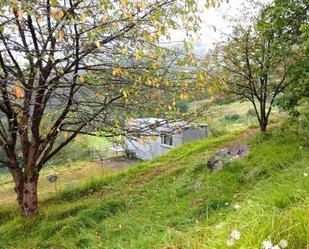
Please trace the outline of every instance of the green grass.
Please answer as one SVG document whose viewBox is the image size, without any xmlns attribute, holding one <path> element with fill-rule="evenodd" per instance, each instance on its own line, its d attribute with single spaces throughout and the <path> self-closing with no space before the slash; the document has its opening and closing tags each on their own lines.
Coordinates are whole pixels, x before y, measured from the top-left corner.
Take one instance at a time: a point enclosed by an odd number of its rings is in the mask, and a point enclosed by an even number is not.
<svg viewBox="0 0 309 249">
<path fill-rule="evenodd" d="M 74 139 L 74 141 L 67 145 L 64 149 L 60 151 L 50 163 L 52 165 L 62 165 L 66 163 L 70 163 L 82 160 L 90 160 L 93 158 L 99 158 L 98 154 L 93 150 L 95 149 L 100 155 L 100 157 L 106 157 L 110 155 L 109 151 L 106 149 L 112 144 L 107 138 L 81 135 Z"/>
<path fill-rule="evenodd" d="M 191 111 L 203 105 L 209 106 L 209 109 L 205 112 L 204 117 L 199 118 L 198 122 L 206 122 L 209 126 L 209 130 L 210 134 L 214 136 L 218 136 L 223 134 L 227 132 L 249 128 L 257 128 L 259 127 L 257 118 L 256 118 L 252 103 L 248 101 L 236 101 L 232 103 L 224 104 L 214 104 L 208 99 L 205 100 L 190 102 L 189 107 Z M 273 107 L 269 123 L 276 122 L 278 118 L 282 118 L 285 114 L 284 113 L 280 113 L 277 107 Z"/>
<path fill-rule="evenodd" d="M 286 125 L 283 129 L 274 128 L 265 135 L 248 136 L 246 131 L 239 131 L 212 138 L 188 143 L 153 161 L 142 162 L 123 172 L 88 182 L 60 193 L 57 197 L 46 200 L 41 204 L 41 213 L 36 217 L 27 220 L 20 217 L 15 207 L 0 209 L 0 248 L 146 248 L 209 248 L 214 249 L 227 248 L 228 235 L 233 230 L 238 230 L 241 234 L 240 240 L 236 241 L 233 248 L 243 248 L 250 249 L 261 248 L 262 241 L 267 239 L 276 243 L 285 238 L 289 244 L 288 248 L 299 249 L 308 245 L 309 177 L 305 177 L 303 173 L 309 173 L 309 151 L 303 145 L 302 136 L 296 134 L 292 128 Z M 220 148 L 241 143 L 249 143 L 251 151 L 250 155 L 243 160 L 226 165 L 221 172 L 208 172 L 206 165 L 207 159 Z M 234 207 L 235 203 L 241 206 L 237 211 Z"/>
<path fill-rule="evenodd" d="M 61 168 L 78 167 L 88 161 L 95 159 L 99 159 L 99 155 L 103 158 L 107 157 L 112 156 L 112 152 L 110 152 L 107 148 L 111 146 L 111 142 L 107 138 L 90 136 L 80 135 L 71 143 L 58 153 L 43 169 L 43 173 L 53 173 Z M 0 168 L 0 184 L 11 181 L 12 180 L 11 176 L 6 168 Z M 95 153 L 94 149 L 97 151 Z"/>
</svg>

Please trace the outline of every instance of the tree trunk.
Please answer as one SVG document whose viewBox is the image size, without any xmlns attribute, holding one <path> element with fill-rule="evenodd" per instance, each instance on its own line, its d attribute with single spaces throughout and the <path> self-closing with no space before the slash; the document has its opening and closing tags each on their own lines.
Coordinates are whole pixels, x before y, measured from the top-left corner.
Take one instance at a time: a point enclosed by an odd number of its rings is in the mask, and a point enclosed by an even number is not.
<svg viewBox="0 0 309 249">
<path fill-rule="evenodd" d="M 38 176 L 34 175 L 30 176 L 32 177 L 14 177 L 15 186 L 15 190 L 17 195 L 17 199 L 20 209 L 22 215 L 25 216 L 32 216 L 38 213 L 38 199 L 37 192 L 38 180 Z"/>
<path fill-rule="evenodd" d="M 38 199 L 37 192 L 38 180 L 38 176 L 34 175 L 24 179 L 23 196 L 22 209 L 22 215 L 25 216 L 30 216 L 34 215 L 38 213 Z"/>
<path fill-rule="evenodd" d="M 12 174 L 15 185 L 14 189 L 17 195 L 17 201 L 20 208 L 21 213 L 22 212 L 23 198 L 23 186 L 24 186 L 23 182 L 23 178 L 22 173 L 18 167 L 17 165 L 17 167 L 11 170 L 11 174 Z"/>
<path fill-rule="evenodd" d="M 260 128 L 261 132 L 266 132 L 267 127 L 268 123 L 268 119 L 265 117 L 263 117 L 260 122 Z"/>
<path fill-rule="evenodd" d="M 29 151 L 33 153 L 29 153 L 28 158 L 24 158 L 23 168 L 22 166 L 21 168 L 15 156 L 14 151 L 9 154 L 11 156 L 9 161 L 9 165 L 10 173 L 12 174 L 15 185 L 14 189 L 17 195 L 17 200 L 20 210 L 21 215 L 26 216 L 32 216 L 38 213 L 38 202 L 37 189 L 38 185 L 39 173 L 36 163 L 37 154 L 34 154 L 38 151 L 34 149 Z"/>
</svg>

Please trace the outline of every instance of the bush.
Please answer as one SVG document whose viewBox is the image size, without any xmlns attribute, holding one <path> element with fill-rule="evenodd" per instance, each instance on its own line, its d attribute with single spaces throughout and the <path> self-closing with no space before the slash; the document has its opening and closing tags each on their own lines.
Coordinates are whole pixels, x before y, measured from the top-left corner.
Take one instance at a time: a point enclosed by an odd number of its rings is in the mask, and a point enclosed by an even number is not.
<svg viewBox="0 0 309 249">
<path fill-rule="evenodd" d="M 230 114 L 228 115 L 227 115 L 223 118 L 226 120 L 232 122 L 234 122 L 240 118 L 240 115 L 238 114 Z"/>
<path fill-rule="evenodd" d="M 212 136 L 217 137 L 223 135 L 227 133 L 227 128 L 222 126 L 209 126 L 209 131 Z"/>
<path fill-rule="evenodd" d="M 255 117 L 256 115 L 256 113 L 254 109 L 252 108 L 250 108 L 247 112 L 247 116 Z"/>
<path fill-rule="evenodd" d="M 180 114 L 181 113 L 186 113 L 189 109 L 188 103 L 189 105 L 188 101 L 180 101 L 178 104 Z"/>
<path fill-rule="evenodd" d="M 202 172 L 207 169 L 207 162 L 205 159 L 204 161 L 200 161 L 195 163 L 193 166 L 193 171 L 194 173 L 198 173 Z"/>
</svg>

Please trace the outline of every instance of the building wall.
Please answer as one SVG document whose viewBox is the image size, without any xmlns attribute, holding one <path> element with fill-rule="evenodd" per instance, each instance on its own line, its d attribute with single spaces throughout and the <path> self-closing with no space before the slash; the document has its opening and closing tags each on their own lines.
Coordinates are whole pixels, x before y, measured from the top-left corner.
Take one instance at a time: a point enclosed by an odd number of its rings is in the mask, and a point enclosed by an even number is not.
<svg viewBox="0 0 309 249">
<path fill-rule="evenodd" d="M 159 147 L 157 156 L 159 155 L 167 152 L 171 149 L 177 146 L 182 144 L 183 143 L 182 140 L 182 135 L 181 133 L 179 134 L 173 134 L 173 146 L 169 146 L 167 145 L 161 144 L 161 138 L 159 138 L 158 147 Z"/>
<path fill-rule="evenodd" d="M 161 144 L 161 137 L 157 136 L 150 138 L 141 137 L 141 138 L 137 140 L 127 139 L 126 143 L 129 150 L 134 151 L 136 155 L 136 157 L 142 160 L 150 160 L 155 158 L 158 156 L 167 152 L 171 149 L 184 143 L 189 141 L 203 138 L 208 136 L 207 126 L 202 128 L 189 128 L 184 130 L 180 133 L 173 134 L 173 146 L 169 146 L 167 145 Z"/>
<path fill-rule="evenodd" d="M 143 142 L 142 137 L 141 139 L 135 140 L 131 139 L 127 139 L 126 143 L 127 145 L 128 150 L 134 151 L 134 152 L 136 155 L 136 157 L 142 160 L 149 160 L 153 159 L 157 152 L 156 151 L 156 144 L 149 140 L 147 142 Z"/>
</svg>

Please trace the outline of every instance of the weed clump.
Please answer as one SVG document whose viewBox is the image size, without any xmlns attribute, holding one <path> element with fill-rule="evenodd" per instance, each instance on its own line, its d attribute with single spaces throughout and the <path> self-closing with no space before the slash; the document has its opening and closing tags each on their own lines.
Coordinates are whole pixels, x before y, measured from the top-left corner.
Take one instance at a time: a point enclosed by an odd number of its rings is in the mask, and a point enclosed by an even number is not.
<svg viewBox="0 0 309 249">
<path fill-rule="evenodd" d="M 199 161 L 195 163 L 194 164 L 192 168 L 194 174 L 195 173 L 200 173 L 206 171 L 208 169 L 207 166 L 207 161 L 205 160 L 201 161 Z"/>
</svg>

